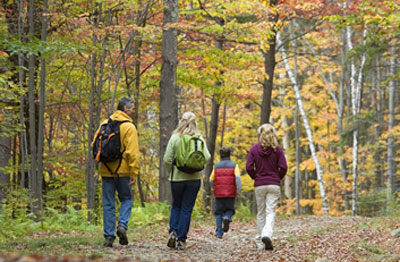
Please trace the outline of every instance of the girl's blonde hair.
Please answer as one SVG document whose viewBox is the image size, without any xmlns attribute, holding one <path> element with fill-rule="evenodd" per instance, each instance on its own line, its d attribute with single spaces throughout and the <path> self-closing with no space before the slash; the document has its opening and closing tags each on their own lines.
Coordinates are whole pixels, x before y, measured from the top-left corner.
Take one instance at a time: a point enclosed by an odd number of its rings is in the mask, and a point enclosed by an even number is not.
<svg viewBox="0 0 400 262">
<path fill-rule="evenodd" d="M 275 134 L 275 128 L 270 124 L 263 124 L 257 129 L 257 133 L 259 137 L 259 140 L 263 148 L 271 147 L 272 148 L 275 150 L 278 144 L 278 142 L 277 138 Z"/>
<path fill-rule="evenodd" d="M 179 122 L 177 127 L 173 132 L 173 134 L 177 134 L 180 136 L 187 134 L 193 135 L 195 134 L 199 134 L 199 132 L 197 128 L 196 117 L 194 113 L 190 112 L 185 112 L 182 116 Z"/>
</svg>

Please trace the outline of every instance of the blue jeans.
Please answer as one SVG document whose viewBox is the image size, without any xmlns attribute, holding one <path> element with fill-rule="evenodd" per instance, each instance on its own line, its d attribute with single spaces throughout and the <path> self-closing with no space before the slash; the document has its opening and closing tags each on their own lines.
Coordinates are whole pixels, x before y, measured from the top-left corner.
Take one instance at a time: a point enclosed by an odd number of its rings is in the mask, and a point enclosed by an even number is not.
<svg viewBox="0 0 400 262">
<path fill-rule="evenodd" d="M 170 218 L 169 225 L 170 226 L 169 233 L 176 231 L 178 240 L 183 241 L 187 240 L 187 234 L 189 230 L 193 208 L 200 188 L 201 184 L 200 180 L 188 180 L 190 181 L 171 182 L 172 200 L 172 205 Z"/>
<path fill-rule="evenodd" d="M 227 198 L 229 197 L 225 198 L 215 198 L 214 211 L 214 215 L 216 219 L 216 231 L 215 235 L 218 236 L 223 236 L 223 234 L 222 223 L 224 218 L 228 218 L 229 221 L 232 222 L 232 217 L 235 213 L 235 198 L 233 197 Z"/>
<path fill-rule="evenodd" d="M 115 192 L 118 192 L 118 198 L 121 203 L 118 221 L 118 225 L 122 225 L 126 229 L 128 229 L 128 224 L 130 217 L 132 207 L 133 203 L 131 192 L 131 186 L 129 185 L 130 177 L 102 177 L 102 189 L 103 211 L 103 223 L 104 235 L 105 237 L 110 236 L 115 237 L 115 223 L 116 219 L 115 200 Z"/>
</svg>

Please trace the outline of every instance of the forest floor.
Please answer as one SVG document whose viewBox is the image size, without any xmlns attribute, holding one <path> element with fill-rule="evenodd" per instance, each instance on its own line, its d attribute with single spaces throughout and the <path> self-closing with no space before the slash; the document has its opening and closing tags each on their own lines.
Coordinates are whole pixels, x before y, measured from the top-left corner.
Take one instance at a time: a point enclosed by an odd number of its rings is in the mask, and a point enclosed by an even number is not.
<svg viewBox="0 0 400 262">
<path fill-rule="evenodd" d="M 384 217 L 376 218 L 354 217 L 345 216 L 341 217 L 325 217 L 310 216 L 306 217 L 277 217 L 275 224 L 274 251 L 257 250 L 254 242 L 255 228 L 255 218 L 237 219 L 232 222 L 229 230 L 222 239 L 214 238 L 215 223 L 212 218 L 193 221 L 187 242 L 187 249 L 183 251 L 171 249 L 166 246 L 168 236 L 166 223 L 132 229 L 128 233 L 130 243 L 126 246 L 120 246 L 117 240 L 113 248 L 103 248 L 102 232 L 69 232 L 53 234 L 49 232 L 43 232 L 0 245 L 0 261 L 22 261 L 26 262 L 45 261 L 61 261 L 65 262 L 74 261 L 117 261 L 121 262 L 138 261 L 282 261 L 316 261 L 321 262 L 342 261 L 400 261 L 400 238 L 391 235 L 392 230 L 400 228 L 400 219 Z"/>
</svg>

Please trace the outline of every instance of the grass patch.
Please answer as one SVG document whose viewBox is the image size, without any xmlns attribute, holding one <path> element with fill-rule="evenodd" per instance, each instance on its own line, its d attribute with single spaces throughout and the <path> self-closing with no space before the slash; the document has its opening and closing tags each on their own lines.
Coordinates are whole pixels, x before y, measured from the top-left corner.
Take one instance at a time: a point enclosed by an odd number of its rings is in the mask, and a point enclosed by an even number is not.
<svg viewBox="0 0 400 262">
<path fill-rule="evenodd" d="M 55 237 L 43 235 L 37 238 L 32 238 L 26 237 L 22 238 L 17 242 L 4 243 L 0 245 L 0 252 L 6 252 L 12 250 L 22 255 L 35 254 L 41 255 L 52 254 L 57 254 L 57 256 L 81 256 L 83 255 L 87 257 L 96 256 L 104 256 L 98 250 L 102 244 L 102 236 L 100 235 L 96 236 L 91 234 L 74 236 L 65 234 Z"/>
<path fill-rule="evenodd" d="M 384 250 L 380 247 L 379 246 L 371 245 L 362 240 L 350 246 L 350 247 L 354 252 L 364 255 L 362 256 L 367 256 L 369 257 L 371 253 L 374 254 L 378 255 L 382 255 L 386 254 L 385 250 Z"/>
</svg>

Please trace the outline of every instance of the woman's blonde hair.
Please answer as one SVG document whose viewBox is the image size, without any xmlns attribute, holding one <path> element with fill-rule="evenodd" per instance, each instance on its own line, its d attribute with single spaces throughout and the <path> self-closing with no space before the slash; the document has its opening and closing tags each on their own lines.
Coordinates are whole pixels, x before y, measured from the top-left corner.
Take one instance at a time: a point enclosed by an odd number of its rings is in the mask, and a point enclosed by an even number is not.
<svg viewBox="0 0 400 262">
<path fill-rule="evenodd" d="M 278 144 L 278 142 L 277 138 L 275 134 L 275 128 L 270 124 L 263 124 L 257 129 L 257 133 L 259 137 L 259 140 L 263 148 L 271 147 L 275 150 Z"/>
<path fill-rule="evenodd" d="M 196 117 L 194 113 L 190 112 L 185 112 L 180 119 L 177 127 L 173 132 L 173 134 L 177 134 L 180 136 L 187 134 L 193 135 L 195 134 L 199 134 L 199 130 L 198 132 L 196 121 Z"/>
</svg>

